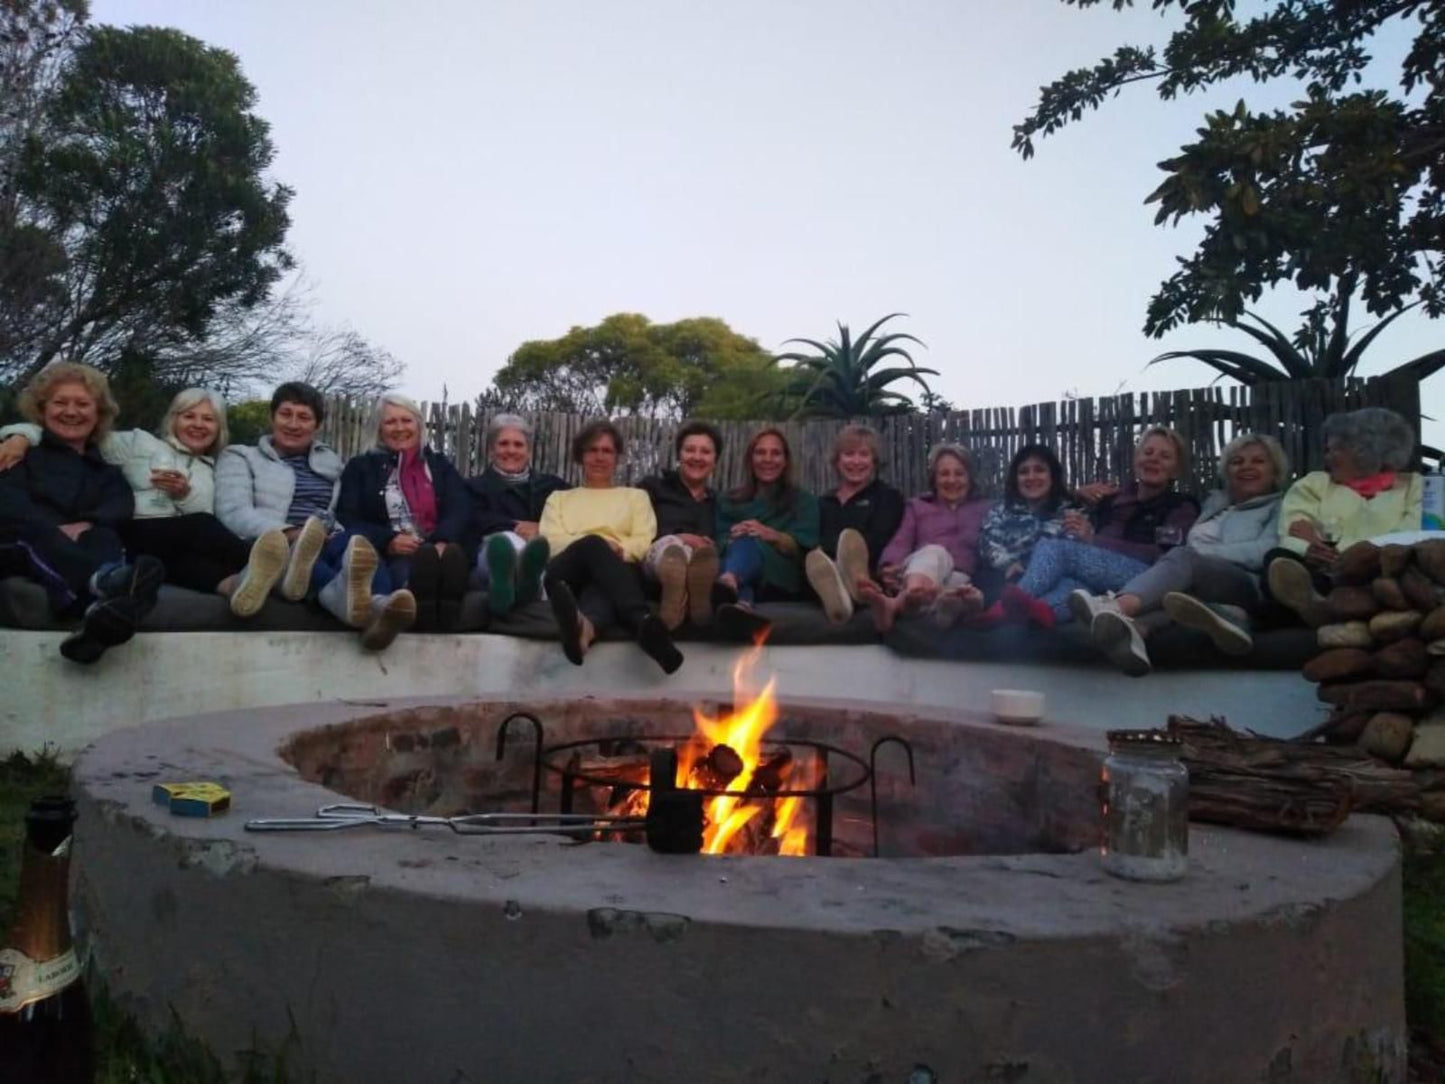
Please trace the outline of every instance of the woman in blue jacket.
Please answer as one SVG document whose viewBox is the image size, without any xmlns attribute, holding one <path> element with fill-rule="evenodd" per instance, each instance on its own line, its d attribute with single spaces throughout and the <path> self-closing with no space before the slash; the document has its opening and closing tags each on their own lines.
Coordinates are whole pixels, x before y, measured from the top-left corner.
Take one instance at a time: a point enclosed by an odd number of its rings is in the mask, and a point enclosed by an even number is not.
<svg viewBox="0 0 1445 1084">
<path fill-rule="evenodd" d="M 350 533 L 364 535 L 383 559 L 372 590 L 410 589 L 417 602 L 416 628 L 420 631 L 456 628 L 472 559 L 467 540 L 473 500 L 464 481 L 449 459 L 424 444 L 421 410 L 413 400 L 396 393 L 386 393 L 379 400 L 378 448 L 350 459 L 341 476 L 336 517 Z"/>
</svg>

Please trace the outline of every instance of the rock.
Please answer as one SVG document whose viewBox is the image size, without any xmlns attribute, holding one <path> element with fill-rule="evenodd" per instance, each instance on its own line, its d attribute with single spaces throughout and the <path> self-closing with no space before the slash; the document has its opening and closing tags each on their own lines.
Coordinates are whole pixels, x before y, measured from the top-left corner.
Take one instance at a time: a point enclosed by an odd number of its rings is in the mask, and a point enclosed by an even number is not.
<svg viewBox="0 0 1445 1084">
<path fill-rule="evenodd" d="M 1445 821 L 1445 791 L 1428 791 L 1421 796 L 1420 805 L 1420 815 L 1432 821 Z"/>
<path fill-rule="evenodd" d="M 1382 608 L 1369 587 L 1363 586 L 1336 586 L 1326 597 L 1327 607 L 1332 617 L 1337 621 L 1367 619 L 1378 613 Z"/>
<path fill-rule="evenodd" d="M 1334 744 L 1356 742 L 1373 713 L 1366 711 L 1352 711 L 1338 710 L 1331 715 L 1328 721 L 1328 728 L 1325 732 L 1325 739 Z"/>
<path fill-rule="evenodd" d="M 1432 661 L 1424 641 L 1417 638 L 1411 637 L 1391 643 L 1377 651 L 1372 658 L 1374 672 L 1383 678 L 1419 678 L 1425 675 Z M 1322 655 L 1312 662 L 1327 656 Z"/>
<path fill-rule="evenodd" d="M 1435 583 L 1445 585 L 1445 539 L 1433 539 L 1417 543 L 1412 547 L 1415 564 Z"/>
<path fill-rule="evenodd" d="M 1302 668 L 1303 675 L 1307 680 L 1317 683 L 1335 681 L 1366 675 L 1372 670 L 1373 657 L 1369 651 L 1359 648 L 1338 648 L 1324 652 L 1308 661 Z"/>
<path fill-rule="evenodd" d="M 1371 635 L 1380 642 L 1388 642 L 1405 638 L 1415 633 L 1423 620 L 1422 615 L 1415 611 L 1386 611 L 1376 615 L 1370 619 L 1368 625 Z"/>
<path fill-rule="evenodd" d="M 1445 660 L 1437 658 L 1429 667 L 1424 678 L 1424 685 L 1438 695 L 1445 696 Z"/>
<path fill-rule="evenodd" d="M 1407 767 L 1415 768 L 1438 767 L 1445 766 L 1445 710 L 1437 709 L 1417 722 L 1413 741 L 1404 762 Z"/>
<path fill-rule="evenodd" d="M 1445 656 L 1445 639 L 1437 639 L 1428 642 L 1427 646 L 1427 650 L 1431 655 L 1438 656 Z"/>
<path fill-rule="evenodd" d="M 1419 630 L 1421 637 L 1428 641 L 1445 639 L 1445 605 L 1441 605 L 1429 611 L 1422 623 Z"/>
<path fill-rule="evenodd" d="M 1381 574 L 1381 557 L 1379 547 L 1368 541 L 1362 541 L 1354 544 L 1340 554 L 1331 570 L 1332 575 L 1338 583 L 1351 584 L 1367 584 Z"/>
<path fill-rule="evenodd" d="M 1386 577 L 1382 576 L 1375 579 L 1370 586 L 1373 596 L 1378 603 L 1390 610 L 1403 611 L 1414 608 L 1412 602 L 1406 597 L 1400 581 L 1393 577 Z"/>
<path fill-rule="evenodd" d="M 1316 630 L 1317 642 L 1321 648 L 1352 647 L 1371 647 L 1375 641 L 1365 621 L 1352 621 L 1322 626 Z"/>
<path fill-rule="evenodd" d="M 1374 714 L 1369 720 L 1356 744 L 1365 752 L 1393 764 L 1401 761 L 1410 747 L 1414 731 L 1414 722 L 1409 716 L 1395 712 L 1386 711 Z"/>
<path fill-rule="evenodd" d="M 1401 576 L 1409 564 L 1411 556 L 1411 550 L 1409 546 L 1397 544 L 1386 544 L 1380 548 L 1380 563 L 1381 575 L 1385 577 L 1397 577 Z"/>
<path fill-rule="evenodd" d="M 1431 613 L 1445 603 L 1445 590 L 1435 584 L 1419 570 L 1413 567 L 1407 569 L 1399 578 L 1400 585 L 1406 597 L 1411 602 L 1412 607 L 1424 613 Z"/>
<path fill-rule="evenodd" d="M 1436 698 L 1434 693 L 1421 682 L 1402 680 L 1368 680 L 1356 682 L 1346 682 L 1321 685 L 1317 690 L 1317 697 L 1322 701 L 1349 709 L 1383 711 L 1419 711 L 1431 705 Z"/>
</svg>

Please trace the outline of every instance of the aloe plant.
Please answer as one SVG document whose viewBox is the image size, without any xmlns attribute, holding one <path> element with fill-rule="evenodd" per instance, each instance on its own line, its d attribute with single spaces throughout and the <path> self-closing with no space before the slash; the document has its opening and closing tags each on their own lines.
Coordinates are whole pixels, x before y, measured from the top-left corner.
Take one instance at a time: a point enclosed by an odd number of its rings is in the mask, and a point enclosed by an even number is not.
<svg viewBox="0 0 1445 1084">
<path fill-rule="evenodd" d="M 874 337 L 883 323 L 905 314 L 892 313 L 876 322 L 855 339 L 846 324 L 838 323 L 839 338 L 825 342 L 803 338 L 788 339 L 787 343 L 802 343 L 817 353 L 788 352 L 775 355 L 772 363 L 794 362 L 783 371 L 792 376 L 782 392 L 783 400 L 796 404 L 793 417 L 858 417 L 907 411 L 913 404 L 907 396 L 888 386 L 900 380 L 912 380 L 921 386 L 925 395 L 932 393 L 924 375 L 938 375 L 936 370 L 918 366 L 905 348 L 893 344 L 904 341 L 925 345 L 913 335 L 896 332 Z M 886 358 L 902 358 L 907 366 L 876 367 Z"/>
</svg>

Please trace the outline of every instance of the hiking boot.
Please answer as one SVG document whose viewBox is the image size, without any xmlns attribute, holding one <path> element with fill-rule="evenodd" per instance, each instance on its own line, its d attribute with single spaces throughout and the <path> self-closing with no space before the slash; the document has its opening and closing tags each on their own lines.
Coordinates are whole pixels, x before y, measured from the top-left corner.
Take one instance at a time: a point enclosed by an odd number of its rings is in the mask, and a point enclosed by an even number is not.
<svg viewBox="0 0 1445 1084">
<path fill-rule="evenodd" d="M 1140 677 L 1149 674 L 1152 668 L 1145 643 L 1133 620 L 1114 609 L 1101 609 L 1093 619 L 1090 629 L 1093 642 L 1120 671 L 1132 677 Z"/>
<path fill-rule="evenodd" d="M 719 606 L 716 613 L 719 629 L 724 639 L 736 642 L 760 644 L 771 631 L 772 623 L 769 619 L 757 613 L 749 605 L 733 602 Z"/>
<path fill-rule="evenodd" d="M 63 657 L 70 661 L 84 665 L 94 664 L 108 648 L 124 643 L 133 637 L 139 617 L 137 601 L 129 596 L 124 595 L 95 601 L 85 610 L 81 626 L 61 643 L 59 650 Z"/>
<path fill-rule="evenodd" d="M 858 589 L 859 583 L 869 578 L 869 553 L 866 540 L 858 530 L 846 527 L 839 535 L 836 550 L 836 559 L 837 570 L 845 590 L 853 603 L 860 604 L 865 602 Z"/>
<path fill-rule="evenodd" d="M 438 624 L 438 598 L 440 589 L 441 571 L 440 557 L 434 545 L 421 545 L 414 553 L 407 579 L 407 587 L 414 597 L 416 608 L 416 618 L 414 626 L 418 632 L 430 632 L 435 630 Z"/>
<path fill-rule="evenodd" d="M 370 618 L 362 631 L 361 644 L 365 650 L 379 652 L 388 647 L 402 631 L 412 626 L 417 616 L 417 602 L 411 590 L 401 589 L 386 595 L 373 596 L 370 602 Z"/>
<path fill-rule="evenodd" d="M 440 631 L 455 631 L 461 623 L 463 604 L 467 590 L 470 570 L 466 553 L 460 545 L 450 542 L 440 556 L 440 579 L 436 604 L 437 621 Z"/>
<path fill-rule="evenodd" d="M 328 536 L 326 527 L 319 518 L 313 516 L 307 518 L 296 537 L 290 544 L 289 559 L 281 581 L 280 592 L 283 598 L 292 601 L 299 601 L 305 598 L 309 590 L 312 571 Z"/>
<path fill-rule="evenodd" d="M 100 601 L 123 598 L 131 599 L 135 604 L 135 616 L 137 620 L 154 607 L 158 599 L 159 590 L 165 579 L 166 573 L 163 563 L 153 556 L 140 555 L 131 563 L 112 563 L 97 570 L 90 579 L 90 592 Z"/>
<path fill-rule="evenodd" d="M 674 644 L 663 619 L 649 613 L 640 620 L 637 632 L 637 641 L 645 653 L 655 661 L 668 674 L 674 673 L 683 663 L 684 657 Z"/>
<path fill-rule="evenodd" d="M 504 534 L 494 534 L 485 542 L 483 558 L 488 572 L 488 607 L 493 614 L 500 615 L 508 613 L 515 607 L 517 600 L 517 577 L 518 555 L 509 537 Z"/>
<path fill-rule="evenodd" d="M 851 618 L 854 610 L 853 600 L 845 585 L 839 566 L 820 549 L 810 550 L 805 559 L 805 570 L 808 581 L 818 596 L 829 621 L 835 624 L 843 624 Z"/>
<path fill-rule="evenodd" d="M 1121 613 L 1113 595 L 1094 595 L 1082 589 L 1077 589 L 1069 592 L 1068 601 L 1070 610 L 1075 620 L 1087 630 L 1091 629 L 1096 618 L 1103 613 Z"/>
<path fill-rule="evenodd" d="M 657 574 L 661 590 L 659 613 L 662 623 L 669 632 L 677 629 L 682 623 L 686 614 L 687 602 L 687 553 L 681 545 L 675 543 L 665 546 L 657 561 Z"/>
<path fill-rule="evenodd" d="M 1208 635 L 1216 648 L 1224 654 L 1237 656 L 1249 654 L 1253 647 L 1249 616 L 1243 608 L 1221 604 L 1208 604 L 1185 593 L 1171 592 L 1164 596 L 1162 607 L 1171 619 L 1182 626 L 1199 630 Z"/>
<path fill-rule="evenodd" d="M 1277 602 L 1293 611 L 1310 627 L 1317 627 L 1329 623 L 1332 619 L 1325 599 L 1315 588 L 1311 571 L 1301 562 L 1288 558 L 1274 558 L 1267 568 L 1266 577 L 1271 597 Z"/>
<path fill-rule="evenodd" d="M 720 561 L 716 548 L 710 545 L 694 550 L 687 565 L 686 582 L 689 619 L 694 626 L 702 627 L 711 623 L 713 618 L 712 589 L 717 578 Z"/>
<path fill-rule="evenodd" d="M 277 528 L 265 532 L 256 539 L 251 548 L 248 562 L 230 596 L 229 605 L 232 613 L 239 618 L 252 618 L 261 610 L 270 594 L 285 572 L 290 555 L 290 548 L 284 533 Z"/>
</svg>

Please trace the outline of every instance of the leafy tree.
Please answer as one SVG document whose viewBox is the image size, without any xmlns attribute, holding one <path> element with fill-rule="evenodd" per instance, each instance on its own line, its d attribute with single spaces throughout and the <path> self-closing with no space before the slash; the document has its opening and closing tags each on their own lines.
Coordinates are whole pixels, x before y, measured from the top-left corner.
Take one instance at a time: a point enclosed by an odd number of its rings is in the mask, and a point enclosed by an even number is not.
<svg viewBox="0 0 1445 1084">
<path fill-rule="evenodd" d="M 274 155 L 266 122 L 252 112 L 256 95 L 234 56 L 169 28 L 84 29 L 61 65 L 38 121 L 0 128 L 0 166 L 10 169 L 0 188 L 14 193 L 8 220 L 0 220 L 0 252 L 21 252 L 26 265 L 15 277 L 24 288 L 25 320 L 0 322 L 0 379 L 22 380 L 59 354 L 113 368 L 124 351 L 161 361 L 201 344 L 217 315 L 230 307 L 246 311 L 262 303 L 291 261 L 283 246 L 291 190 L 262 178 Z M 83 14 L 83 7 L 36 0 L 8 0 L 0 6 L 0 26 L 7 31 L 48 8 Z M 16 289 L 8 275 L 0 278 L 0 289 Z"/>
<path fill-rule="evenodd" d="M 483 393 L 483 401 L 516 409 L 590 414 L 630 414 L 673 418 L 702 414 L 712 417 L 758 418 L 758 408 L 779 386 L 767 353 L 753 340 L 732 331 L 724 321 L 708 317 L 687 319 L 670 324 L 654 324 L 640 314 L 620 313 L 608 317 L 595 327 L 574 327 L 559 340 L 523 342 L 494 377 L 493 386 Z"/>
<path fill-rule="evenodd" d="M 794 416 L 843 418 L 903 412 L 913 408 L 912 400 L 888 386 L 904 378 L 920 384 L 925 398 L 933 393 L 923 375 L 938 375 L 936 370 L 918 367 L 906 349 L 892 344 L 904 340 L 924 345 L 912 334 L 896 333 L 875 337 L 875 332 L 886 322 L 903 314 L 893 313 L 877 321 L 854 340 L 847 325 L 838 323 L 839 338 L 825 343 L 803 338 L 786 340 L 810 345 L 817 353 L 788 352 L 775 356 L 774 362 L 793 361 L 795 365 L 779 370 L 789 377 L 783 393 L 795 403 Z M 877 369 L 877 364 L 890 356 L 905 359 L 908 365 Z"/>
<path fill-rule="evenodd" d="M 1075 70 L 1043 88 L 1033 112 L 1014 128 L 1013 145 L 1026 159 L 1034 153 L 1034 137 L 1053 133 L 1134 83 L 1150 82 L 1165 101 L 1242 75 L 1260 83 L 1285 78 L 1304 84 L 1300 100 L 1285 109 L 1253 112 L 1242 101 L 1232 110 L 1209 113 L 1195 141 L 1159 165 L 1167 177 L 1145 201 L 1157 204 L 1156 225 L 1200 214 L 1209 219 L 1202 242 L 1149 302 L 1144 331 L 1156 337 L 1183 323 L 1239 320 L 1266 288 L 1285 282 L 1327 295 L 1308 311 L 1299 338 L 1307 341 L 1328 317 L 1343 335 L 1346 302 L 1358 291 L 1368 312 L 1385 317 L 1416 301 L 1432 318 L 1445 309 L 1445 62 L 1445 0 L 1274 0 L 1249 7 L 1256 14 L 1237 16 L 1233 0 L 1151 0 L 1157 11 L 1178 7 L 1183 21 L 1162 51 L 1125 45 L 1090 69 Z M 1414 37 L 1393 90 L 1364 87 L 1371 42 L 1382 30 L 1413 23 Z M 1063 0 L 1083 9 L 1100 0 Z M 1110 0 L 1116 11 L 1132 5 L 1132 0 Z"/>
<path fill-rule="evenodd" d="M 270 433 L 270 399 L 256 399 L 228 405 L 227 414 L 230 442 L 237 444 L 253 444 L 262 436 Z"/>
</svg>

